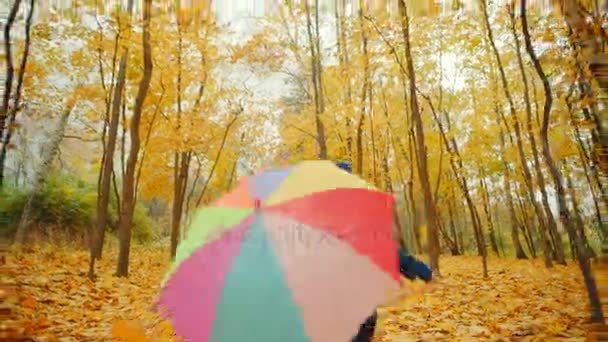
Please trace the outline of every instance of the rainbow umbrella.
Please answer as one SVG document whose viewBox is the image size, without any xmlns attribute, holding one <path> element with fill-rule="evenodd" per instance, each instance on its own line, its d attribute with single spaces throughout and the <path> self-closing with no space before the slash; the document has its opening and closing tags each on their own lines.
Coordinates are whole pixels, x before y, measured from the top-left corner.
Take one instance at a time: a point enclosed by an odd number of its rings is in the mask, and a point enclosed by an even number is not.
<svg viewBox="0 0 608 342">
<path fill-rule="evenodd" d="M 237 188 L 208 207 L 199 210 L 195 215 L 185 238 L 178 248 L 174 264 L 164 281 L 158 303 L 162 315 L 171 321 L 177 334 L 190 341 L 239 342 L 285 342 L 324 341 L 331 342 L 350 341 L 362 321 L 399 288 L 397 245 L 392 238 L 392 196 L 375 190 L 363 180 L 340 169 L 329 161 L 306 161 L 285 169 L 264 171 L 253 176 L 241 179 Z"/>
</svg>

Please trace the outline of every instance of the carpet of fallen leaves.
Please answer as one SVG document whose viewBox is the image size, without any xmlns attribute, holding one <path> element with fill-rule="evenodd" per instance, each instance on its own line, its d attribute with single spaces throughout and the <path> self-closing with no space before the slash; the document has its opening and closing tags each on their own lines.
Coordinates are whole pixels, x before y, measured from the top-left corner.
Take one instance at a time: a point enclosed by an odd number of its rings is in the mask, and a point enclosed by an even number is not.
<svg viewBox="0 0 608 342">
<path fill-rule="evenodd" d="M 509 341 L 584 340 L 586 319 L 588 315 L 587 302 L 579 271 L 573 263 L 547 270 L 540 260 L 528 261 L 495 258 L 489 260 L 490 278 L 482 279 L 479 257 L 446 257 L 441 259 L 443 277 L 430 287 L 419 283 L 412 283 L 411 288 L 416 294 L 392 306 L 379 309 L 380 320 L 375 341 Z M 131 254 L 130 275 L 128 279 L 114 277 L 116 250 L 107 251 L 97 266 L 98 279 L 94 282 L 87 279 L 88 253 L 51 247 L 39 247 L 9 252 L 1 282 L 14 285 L 8 304 L 13 316 L 12 325 L 21 328 L 26 335 L 38 337 L 40 341 L 111 341 L 121 320 L 141 322 L 148 335 L 155 336 L 160 341 L 170 341 L 171 325 L 159 320 L 150 310 L 158 291 L 161 280 L 169 264 L 164 248 L 151 248 L 135 247 Z"/>
</svg>

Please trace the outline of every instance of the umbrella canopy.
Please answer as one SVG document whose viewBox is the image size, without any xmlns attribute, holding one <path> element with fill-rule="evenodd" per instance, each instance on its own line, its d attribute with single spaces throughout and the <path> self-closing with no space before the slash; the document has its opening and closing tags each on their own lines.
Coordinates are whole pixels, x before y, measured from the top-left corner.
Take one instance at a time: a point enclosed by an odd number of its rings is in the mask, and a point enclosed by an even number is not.
<svg viewBox="0 0 608 342">
<path fill-rule="evenodd" d="M 399 288 L 397 245 L 392 238 L 392 196 L 375 190 L 363 180 L 340 169 L 329 161 L 307 161 L 285 169 L 265 171 L 242 179 L 237 188 L 208 207 L 199 210 L 195 215 L 186 237 L 178 248 L 175 261 L 163 284 L 159 300 L 160 312 L 171 321 L 178 335 L 192 341 L 241 342 L 245 341 L 284 342 L 350 341 L 362 321 Z"/>
</svg>

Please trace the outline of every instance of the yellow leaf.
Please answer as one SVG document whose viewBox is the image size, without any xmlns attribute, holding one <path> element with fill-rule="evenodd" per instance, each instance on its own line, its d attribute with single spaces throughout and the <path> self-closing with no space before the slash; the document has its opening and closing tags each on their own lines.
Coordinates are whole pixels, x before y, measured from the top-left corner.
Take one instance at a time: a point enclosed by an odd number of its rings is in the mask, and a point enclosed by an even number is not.
<svg viewBox="0 0 608 342">
<path fill-rule="evenodd" d="M 132 321 L 120 320 L 114 322 L 112 328 L 112 334 L 113 338 L 114 338 L 130 342 L 150 342 L 152 339 L 148 338 L 143 328 L 140 323 Z"/>
</svg>

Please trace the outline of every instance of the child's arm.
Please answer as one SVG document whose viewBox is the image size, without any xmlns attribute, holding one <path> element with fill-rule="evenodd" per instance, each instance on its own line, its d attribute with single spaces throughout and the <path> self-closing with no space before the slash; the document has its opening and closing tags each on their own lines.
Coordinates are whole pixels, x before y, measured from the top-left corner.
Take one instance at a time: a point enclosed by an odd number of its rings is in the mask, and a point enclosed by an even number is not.
<svg viewBox="0 0 608 342">
<path fill-rule="evenodd" d="M 408 254 L 405 250 L 399 249 L 399 261 L 400 273 L 405 277 L 412 280 L 419 278 L 427 282 L 432 281 L 432 271 L 427 265 Z"/>
</svg>

